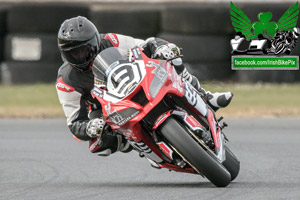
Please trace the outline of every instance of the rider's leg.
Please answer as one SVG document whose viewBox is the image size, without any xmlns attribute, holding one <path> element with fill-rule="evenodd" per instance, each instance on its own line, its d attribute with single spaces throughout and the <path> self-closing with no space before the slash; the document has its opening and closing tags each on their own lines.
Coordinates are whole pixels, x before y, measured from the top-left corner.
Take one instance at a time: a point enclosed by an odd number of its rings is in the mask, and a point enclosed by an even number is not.
<svg viewBox="0 0 300 200">
<path fill-rule="evenodd" d="M 191 75 L 183 64 L 179 62 L 179 63 L 174 62 L 173 65 L 174 65 L 177 72 L 183 79 L 187 81 L 202 94 L 205 100 L 206 100 L 210 107 L 211 107 L 216 111 L 220 108 L 226 107 L 231 102 L 233 95 L 233 93 L 231 92 L 226 92 L 218 93 L 220 92 L 212 93 L 210 91 L 206 91 L 205 89 L 201 87 L 199 81 L 195 76 Z"/>
</svg>

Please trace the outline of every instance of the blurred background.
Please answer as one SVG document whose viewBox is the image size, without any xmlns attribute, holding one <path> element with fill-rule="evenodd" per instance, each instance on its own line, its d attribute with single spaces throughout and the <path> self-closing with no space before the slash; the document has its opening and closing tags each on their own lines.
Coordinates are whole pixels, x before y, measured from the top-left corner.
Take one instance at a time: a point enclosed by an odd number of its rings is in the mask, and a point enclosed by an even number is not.
<svg viewBox="0 0 300 200">
<path fill-rule="evenodd" d="M 47 0 L 32 1 L 28 0 L 0 0 L 0 81 L 1 85 L 0 116 L 27 116 L 28 112 L 33 114 L 40 103 L 48 100 L 48 104 L 40 105 L 41 109 L 51 105 L 49 110 L 38 116 L 62 116 L 61 110 L 52 115 L 47 114 L 59 104 L 56 97 L 54 85 L 58 69 L 62 63 L 56 40 L 57 33 L 61 23 L 66 19 L 80 15 L 88 18 L 95 24 L 100 33 L 119 33 L 143 39 L 154 36 L 162 38 L 174 43 L 183 48 L 184 59 L 192 74 L 196 75 L 205 86 L 213 90 L 230 90 L 241 91 L 245 93 L 240 101 L 249 105 L 259 105 L 260 97 L 267 105 L 271 99 L 283 98 L 273 107 L 284 106 L 289 98 L 294 102 L 299 102 L 299 96 L 295 96 L 299 91 L 300 71 L 264 71 L 260 70 L 242 71 L 231 71 L 231 50 L 230 41 L 234 36 L 234 30 L 231 24 L 230 15 L 230 1 L 214 1 L 192 0 L 188 1 L 166 0 L 154 0 L 142 1 L 134 0 L 111 0 L 76 1 L 60 0 L 53 1 Z M 276 22 L 290 6 L 294 5 L 296 1 L 283 1 L 233 1 L 253 22 L 257 20 L 257 13 L 270 11 L 274 14 L 272 20 Z M 32 103 L 24 114 L 17 114 L 23 102 L 23 110 L 27 101 Z M 293 55 L 300 55 L 300 44 L 292 51 Z M 292 111 L 297 117 L 300 112 L 297 108 L 298 104 L 296 103 L 296 111 Z M 239 114 L 247 112 L 247 109 Z M 29 95 L 28 100 L 25 95 Z"/>
</svg>

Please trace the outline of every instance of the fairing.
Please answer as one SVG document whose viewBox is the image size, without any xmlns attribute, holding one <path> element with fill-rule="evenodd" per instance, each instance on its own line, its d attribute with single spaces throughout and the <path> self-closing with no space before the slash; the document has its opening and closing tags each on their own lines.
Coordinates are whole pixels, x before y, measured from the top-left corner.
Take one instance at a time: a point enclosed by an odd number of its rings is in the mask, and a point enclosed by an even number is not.
<svg viewBox="0 0 300 200">
<path fill-rule="evenodd" d="M 203 99 L 192 92 L 192 86 L 186 84 L 176 72 L 174 68 L 169 62 L 161 60 L 151 59 L 144 55 L 141 48 L 137 47 L 130 51 L 125 59 L 124 55 L 119 56 L 120 60 L 111 60 L 107 61 L 100 56 L 94 70 L 95 73 L 95 80 L 97 80 L 97 74 L 101 71 L 105 70 L 104 74 L 107 78 L 107 87 L 103 88 L 95 82 L 95 86 L 91 94 L 101 103 L 103 111 L 103 115 L 110 126 L 124 135 L 129 141 L 138 151 L 149 159 L 156 162 L 160 167 L 164 167 L 169 169 L 183 172 L 196 173 L 192 168 L 187 168 L 183 169 L 176 165 L 166 162 L 173 158 L 173 150 L 166 144 L 161 141 L 156 142 L 152 134 L 142 128 L 140 122 L 163 100 L 165 96 L 171 95 L 181 97 L 188 96 L 191 102 L 194 102 L 200 109 L 200 115 L 207 117 L 209 112 Z M 175 111 L 171 110 L 157 119 L 152 128 L 153 134 L 156 128 L 162 124 Z M 185 113 L 183 116 L 193 128 L 201 128 L 201 124 L 195 119 Z M 118 51 L 114 54 L 120 54 L 119 48 L 112 48 L 108 51 Z M 141 101 L 137 101 L 143 97 L 145 99 Z"/>
</svg>

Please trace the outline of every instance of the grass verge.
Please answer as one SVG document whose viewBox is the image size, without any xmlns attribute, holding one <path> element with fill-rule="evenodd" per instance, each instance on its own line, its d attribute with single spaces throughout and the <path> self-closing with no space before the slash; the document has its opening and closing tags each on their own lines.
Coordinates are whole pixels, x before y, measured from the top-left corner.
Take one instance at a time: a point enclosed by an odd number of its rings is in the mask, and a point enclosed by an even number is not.
<svg viewBox="0 0 300 200">
<path fill-rule="evenodd" d="M 217 113 L 218 116 L 222 115 L 226 117 L 300 117 L 300 84 L 257 84 L 253 85 L 247 84 L 233 84 L 211 83 L 206 83 L 201 85 L 207 90 L 212 92 L 221 91 L 230 91 L 234 92 L 234 97 L 232 102 L 228 108 L 220 109 Z M 0 101 L 0 118 L 63 118 L 64 114 L 58 100 L 54 84 L 37 84 L 33 85 L 0 86 L 0 92 L 1 96 Z"/>
<path fill-rule="evenodd" d="M 1 96 L 0 101 L 0 118 L 57 118 L 64 117 L 63 111 L 58 99 L 55 87 L 55 84 L 37 84 L 33 85 L 24 85 L 4 86 L 0 86 L 0 92 Z"/>
<path fill-rule="evenodd" d="M 212 92 L 219 91 L 231 91 L 234 93 L 234 97 L 229 107 L 222 109 L 218 111 L 218 115 L 222 115 L 230 117 L 300 117 L 300 84 L 244 84 L 216 84 L 210 83 L 201 85 L 208 90 L 211 90 Z"/>
</svg>

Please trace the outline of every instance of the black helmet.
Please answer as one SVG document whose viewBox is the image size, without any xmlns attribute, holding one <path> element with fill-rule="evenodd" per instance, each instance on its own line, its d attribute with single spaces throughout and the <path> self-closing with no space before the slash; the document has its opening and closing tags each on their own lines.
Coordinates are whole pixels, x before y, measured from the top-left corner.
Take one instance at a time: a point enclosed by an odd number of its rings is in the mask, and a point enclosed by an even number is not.
<svg viewBox="0 0 300 200">
<path fill-rule="evenodd" d="M 94 24 L 85 17 L 78 16 L 64 21 L 61 26 L 58 33 L 58 46 L 61 53 L 64 58 L 74 67 L 82 71 L 88 70 L 91 64 L 99 51 L 100 41 L 99 34 Z"/>
</svg>

